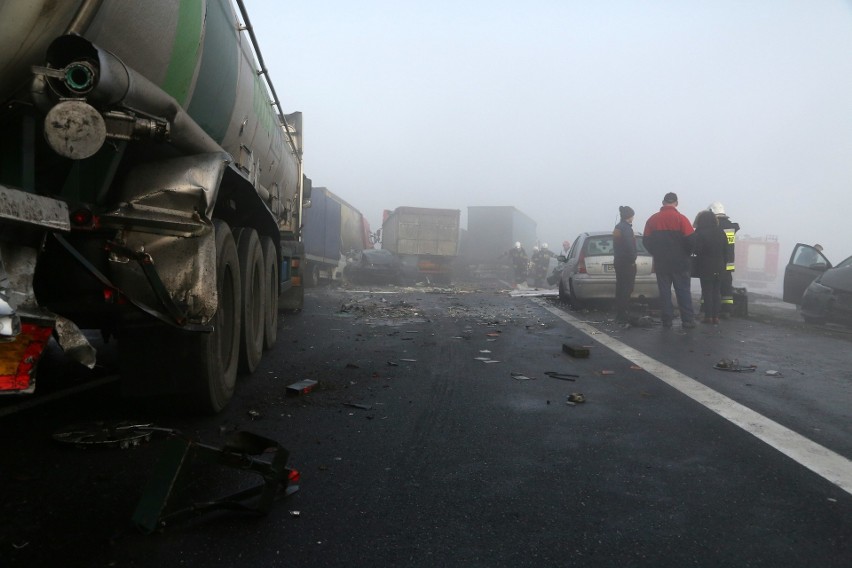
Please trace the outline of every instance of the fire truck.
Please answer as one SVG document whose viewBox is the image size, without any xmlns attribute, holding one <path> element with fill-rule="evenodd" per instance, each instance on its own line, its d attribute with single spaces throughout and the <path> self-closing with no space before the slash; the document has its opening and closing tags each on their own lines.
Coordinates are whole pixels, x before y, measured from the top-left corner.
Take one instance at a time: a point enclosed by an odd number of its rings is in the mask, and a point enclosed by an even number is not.
<svg viewBox="0 0 852 568">
<path fill-rule="evenodd" d="M 747 285 L 754 288 L 765 288 L 773 286 L 776 280 L 778 272 L 779 244 L 777 235 L 767 235 L 762 237 L 738 236 L 735 245 L 735 268 L 734 279 L 740 285 Z"/>
</svg>

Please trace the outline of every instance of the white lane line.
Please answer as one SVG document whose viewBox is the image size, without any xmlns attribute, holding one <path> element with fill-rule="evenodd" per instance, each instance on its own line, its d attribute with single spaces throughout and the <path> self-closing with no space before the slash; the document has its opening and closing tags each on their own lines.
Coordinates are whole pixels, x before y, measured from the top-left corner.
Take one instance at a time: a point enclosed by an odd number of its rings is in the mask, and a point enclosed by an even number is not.
<svg viewBox="0 0 852 568">
<path fill-rule="evenodd" d="M 656 377 L 792 459 L 852 495 L 852 461 L 771 420 L 635 349 L 626 345 L 595 328 L 537 298 L 529 298 L 534 302 L 585 333 L 591 338 L 639 366 Z"/>
</svg>

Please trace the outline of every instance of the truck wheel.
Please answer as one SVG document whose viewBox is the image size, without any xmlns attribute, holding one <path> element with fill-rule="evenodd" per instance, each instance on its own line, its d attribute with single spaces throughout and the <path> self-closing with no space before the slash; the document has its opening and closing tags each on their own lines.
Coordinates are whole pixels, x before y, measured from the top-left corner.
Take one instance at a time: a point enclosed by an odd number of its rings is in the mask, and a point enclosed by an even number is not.
<svg viewBox="0 0 852 568">
<path fill-rule="evenodd" d="M 264 349 L 271 349 L 277 341 L 278 310 L 279 270 L 277 255 L 277 250 L 272 239 L 268 236 L 264 236 L 261 241 L 265 270 L 265 278 L 267 285 L 267 291 L 264 324 Z"/>
<path fill-rule="evenodd" d="M 182 341 L 174 342 L 175 361 L 180 361 L 177 375 L 185 373 L 192 378 L 189 402 L 194 409 L 211 415 L 222 410 L 232 398 L 236 382 L 241 322 L 240 313 L 241 298 L 240 279 L 240 266 L 233 235 L 227 223 L 214 219 L 216 254 L 216 269 L 218 304 L 217 310 L 211 322 L 215 329 L 211 333 L 179 332 Z"/>
<path fill-rule="evenodd" d="M 233 396 L 237 375 L 240 331 L 240 268 L 235 243 L 230 229 L 226 223 L 214 219 L 216 259 L 216 285 L 218 304 L 215 315 L 211 318 L 212 332 L 185 331 L 161 324 L 152 327 L 126 329 L 120 333 L 119 350 L 123 395 L 147 398 L 149 404 L 176 413 L 196 412 L 206 414 L 214 414 L 224 409 Z"/>
<path fill-rule="evenodd" d="M 239 369 L 240 373 L 252 373 L 260 362 L 264 343 L 265 315 L 267 280 L 265 273 L 263 252 L 256 230 L 249 228 L 243 228 L 236 231 L 237 254 L 240 266 L 242 301 L 241 309 L 242 327 L 240 342 Z"/>
</svg>

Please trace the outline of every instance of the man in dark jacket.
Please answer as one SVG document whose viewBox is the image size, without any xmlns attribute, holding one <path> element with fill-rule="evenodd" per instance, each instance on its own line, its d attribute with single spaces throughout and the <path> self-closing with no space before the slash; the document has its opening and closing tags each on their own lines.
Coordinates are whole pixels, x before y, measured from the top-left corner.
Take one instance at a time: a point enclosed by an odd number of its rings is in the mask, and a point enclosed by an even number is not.
<svg viewBox="0 0 852 568">
<path fill-rule="evenodd" d="M 662 323 L 664 327 L 672 327 L 673 308 L 670 291 L 674 288 L 683 328 L 693 328 L 695 325 L 691 294 L 690 259 L 690 247 L 686 237 L 693 233 L 693 228 L 689 220 L 677 210 L 678 200 L 676 193 L 669 192 L 664 197 L 660 211 L 649 218 L 643 232 L 643 243 L 653 257 L 660 298 Z"/>
<path fill-rule="evenodd" d="M 629 300 L 634 288 L 636 273 L 637 248 L 632 223 L 634 216 L 634 210 L 628 206 L 621 206 L 619 209 L 620 221 L 615 227 L 613 233 L 614 267 L 616 275 L 616 320 L 621 323 L 629 322 Z"/>
</svg>

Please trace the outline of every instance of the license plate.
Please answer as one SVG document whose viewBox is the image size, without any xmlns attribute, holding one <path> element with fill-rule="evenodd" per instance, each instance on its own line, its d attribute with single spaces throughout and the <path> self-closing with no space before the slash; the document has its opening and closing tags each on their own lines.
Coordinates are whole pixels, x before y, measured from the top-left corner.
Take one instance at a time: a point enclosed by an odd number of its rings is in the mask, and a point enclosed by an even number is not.
<svg viewBox="0 0 852 568">
<path fill-rule="evenodd" d="M 614 264 L 603 264 L 603 269 L 605 273 L 615 272 Z"/>
</svg>

